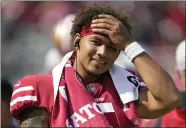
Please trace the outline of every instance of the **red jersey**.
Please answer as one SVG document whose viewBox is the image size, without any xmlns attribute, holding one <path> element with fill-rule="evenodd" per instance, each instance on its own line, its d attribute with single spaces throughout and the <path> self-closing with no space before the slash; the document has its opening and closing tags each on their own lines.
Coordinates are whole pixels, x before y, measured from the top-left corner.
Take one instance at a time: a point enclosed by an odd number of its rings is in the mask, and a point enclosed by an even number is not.
<svg viewBox="0 0 186 128">
<path fill-rule="evenodd" d="M 31 75 L 21 79 L 15 84 L 10 105 L 11 109 L 11 112 L 14 118 L 20 120 L 20 115 L 23 110 L 27 108 L 38 107 L 43 107 L 47 109 L 50 114 L 50 115 L 54 115 L 50 118 L 51 125 L 52 127 L 56 126 L 60 126 L 60 120 L 63 113 L 60 113 L 61 109 L 64 109 L 61 101 L 65 101 L 64 88 L 65 81 L 61 80 L 58 93 L 56 100 L 57 101 L 54 106 L 54 94 L 52 82 L 52 75 Z M 115 98 L 118 100 L 113 101 L 108 97 L 108 93 L 106 92 L 105 88 L 98 85 L 95 85 L 96 90 L 94 91 L 94 95 L 95 105 L 93 104 L 86 104 L 84 105 L 76 111 L 72 110 L 68 113 L 66 114 L 72 114 L 68 117 L 71 117 L 69 121 L 71 121 L 71 126 L 73 126 L 73 119 L 78 119 L 77 122 L 76 126 L 80 126 L 82 120 L 85 124 L 88 120 L 94 118 L 94 112 L 102 113 L 101 112 L 96 106 L 97 104 L 102 105 L 104 110 L 104 114 L 110 125 L 114 127 L 134 126 L 134 124 L 128 119 L 123 111 L 123 107 L 124 107 L 120 101 L 119 97 L 115 88 L 112 90 Z M 85 113 L 81 113 L 82 110 Z M 78 113 L 76 114 L 74 116 L 74 113 Z M 65 125 L 68 126 L 69 124 Z"/>
<path fill-rule="evenodd" d="M 118 70 L 114 68 L 110 73 L 106 73 L 101 80 L 96 83 L 89 84 L 86 89 L 77 82 L 77 78 L 74 73 L 73 68 L 66 64 L 65 71 L 65 79 L 62 75 L 60 78 L 59 86 L 53 86 L 56 84 L 53 75 L 32 75 L 25 77 L 21 79 L 14 85 L 14 89 L 10 105 L 12 114 L 14 118 L 20 120 L 20 115 L 23 110 L 27 108 L 38 107 L 43 107 L 47 109 L 50 115 L 50 126 L 53 127 L 99 127 L 100 125 L 104 126 L 121 127 L 134 127 L 138 123 L 137 118 L 135 111 L 135 101 L 138 97 L 138 88 L 141 84 L 136 77 L 127 71 L 120 72 L 121 69 Z M 118 91 L 118 87 L 114 85 L 122 78 L 122 84 L 120 81 L 120 88 L 125 88 Z M 122 74 L 117 74 L 115 78 L 111 74 L 115 72 L 119 72 Z"/>
<path fill-rule="evenodd" d="M 49 112 L 52 110 L 53 102 L 53 88 L 51 85 L 52 80 L 52 76 L 50 75 L 29 75 L 31 76 L 27 76 L 17 81 L 15 85 L 14 86 L 11 100 L 10 105 L 10 109 L 12 113 L 13 117 L 14 117 L 19 120 L 20 119 L 20 115 L 23 110 L 27 108 L 36 107 L 42 107 L 46 108 Z"/>
</svg>

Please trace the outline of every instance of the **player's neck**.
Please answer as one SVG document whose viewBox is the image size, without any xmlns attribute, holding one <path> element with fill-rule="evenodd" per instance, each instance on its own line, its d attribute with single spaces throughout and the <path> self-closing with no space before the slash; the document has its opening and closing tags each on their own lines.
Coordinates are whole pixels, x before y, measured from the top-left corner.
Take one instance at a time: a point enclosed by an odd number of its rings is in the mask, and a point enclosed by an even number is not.
<svg viewBox="0 0 186 128">
<path fill-rule="evenodd" d="M 101 75 L 99 76 L 95 75 L 97 76 L 93 75 L 92 75 L 86 71 L 82 65 L 81 65 L 79 61 L 76 61 L 76 58 L 73 66 L 73 67 L 80 77 L 85 85 L 87 85 L 94 82 L 98 81 L 100 79 Z M 77 66 L 76 64 L 77 62 Z"/>
</svg>

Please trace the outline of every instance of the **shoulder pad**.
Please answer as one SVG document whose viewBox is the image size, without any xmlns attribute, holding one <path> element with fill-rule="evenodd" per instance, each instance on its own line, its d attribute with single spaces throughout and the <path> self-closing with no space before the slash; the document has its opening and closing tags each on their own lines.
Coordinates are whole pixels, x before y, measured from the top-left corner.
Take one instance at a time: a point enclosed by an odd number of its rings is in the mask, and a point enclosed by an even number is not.
<svg viewBox="0 0 186 128">
<path fill-rule="evenodd" d="M 20 119 L 20 115 L 23 110 L 27 108 L 39 107 L 43 107 L 47 109 L 49 111 L 51 110 L 53 101 L 53 93 L 52 76 L 50 75 L 31 75 L 27 76 L 22 78 L 23 79 L 18 80 L 14 86 L 14 87 L 10 104 L 10 110 L 12 114 L 13 117 L 19 120 Z"/>
</svg>

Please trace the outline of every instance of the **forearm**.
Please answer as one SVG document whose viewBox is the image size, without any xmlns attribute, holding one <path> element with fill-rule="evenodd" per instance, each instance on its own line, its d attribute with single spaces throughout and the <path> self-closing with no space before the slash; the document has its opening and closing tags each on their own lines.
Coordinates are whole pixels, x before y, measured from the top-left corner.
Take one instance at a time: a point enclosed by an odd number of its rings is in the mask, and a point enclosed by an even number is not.
<svg viewBox="0 0 186 128">
<path fill-rule="evenodd" d="M 142 78 L 147 86 L 147 87 L 154 97 L 155 98 L 159 101 L 163 101 L 163 103 L 169 103 L 169 101 L 172 102 L 172 100 L 178 100 L 179 98 L 179 93 L 175 86 L 175 85 L 172 79 L 168 73 L 158 64 L 154 61 L 152 59 L 148 54 L 144 53 L 143 53 L 139 55 L 133 60 L 133 62 Z"/>
<path fill-rule="evenodd" d="M 21 122 L 21 128 L 30 128 L 34 127 L 43 128 L 48 128 L 49 127 L 48 120 L 46 117 L 42 116 L 35 116 L 37 117 L 32 117 Z"/>
<path fill-rule="evenodd" d="M 29 128 L 36 127 L 49 128 L 49 114 L 47 110 L 43 108 L 31 108 L 33 109 L 28 109 L 23 112 L 21 116 L 21 128 Z"/>
</svg>

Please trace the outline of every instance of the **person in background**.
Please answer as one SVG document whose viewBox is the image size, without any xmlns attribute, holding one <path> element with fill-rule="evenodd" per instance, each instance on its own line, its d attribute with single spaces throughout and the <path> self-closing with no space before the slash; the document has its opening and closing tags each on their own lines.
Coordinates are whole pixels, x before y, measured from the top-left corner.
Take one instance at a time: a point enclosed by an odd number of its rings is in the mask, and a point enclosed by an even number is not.
<svg viewBox="0 0 186 128">
<path fill-rule="evenodd" d="M 44 72 L 51 72 L 51 71 L 62 59 L 65 54 L 69 52 L 73 49 L 73 46 L 71 42 L 72 40 L 70 33 L 70 31 L 72 27 L 73 21 L 75 17 L 75 15 L 73 14 L 69 14 L 59 21 L 54 28 L 52 35 L 53 35 L 53 40 L 52 44 L 55 46 L 48 50 L 48 51 L 45 56 L 44 63 Z"/>
<path fill-rule="evenodd" d="M 10 112 L 10 102 L 13 90 L 12 87 L 11 83 L 6 79 L 3 76 L 1 79 L 1 127 L 4 128 L 15 128 L 15 125 L 13 124 L 13 120 L 12 116 Z"/>
<path fill-rule="evenodd" d="M 181 94 L 182 100 L 181 99 L 181 104 L 174 110 L 167 114 L 161 118 L 161 127 L 186 127 L 186 99 L 185 82 L 185 70 L 186 72 L 185 65 L 185 41 L 183 41 L 177 46 L 176 51 L 175 57 L 176 63 L 176 69 L 177 75 L 173 78 L 175 83 Z"/>
</svg>

